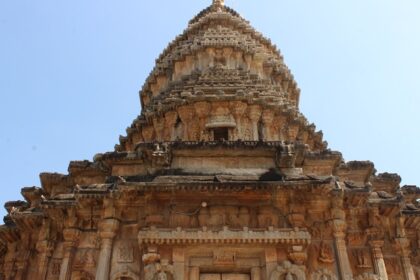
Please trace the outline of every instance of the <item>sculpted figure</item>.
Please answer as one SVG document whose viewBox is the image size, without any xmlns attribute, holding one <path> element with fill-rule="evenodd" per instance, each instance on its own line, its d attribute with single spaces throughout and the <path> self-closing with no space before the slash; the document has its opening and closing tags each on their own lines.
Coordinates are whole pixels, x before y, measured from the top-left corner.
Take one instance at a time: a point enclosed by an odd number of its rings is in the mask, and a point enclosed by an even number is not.
<svg viewBox="0 0 420 280">
<path fill-rule="evenodd" d="M 289 272 L 289 274 L 288 272 L 285 278 L 285 280 L 294 280 L 294 279 L 293 275 Z"/>
<path fill-rule="evenodd" d="M 331 271 L 325 268 L 321 269 L 312 274 L 312 280 L 337 280 L 337 276 Z"/>
<path fill-rule="evenodd" d="M 359 250 L 355 252 L 355 255 L 358 263 L 358 267 L 363 267 L 361 268 L 370 267 L 369 263 L 368 258 L 363 250 Z"/>
<path fill-rule="evenodd" d="M 324 263 L 332 263 L 334 262 L 334 258 L 332 249 L 331 248 L 327 243 L 323 242 L 322 242 L 320 246 L 320 250 L 319 261 L 323 262 Z"/>
<path fill-rule="evenodd" d="M 165 272 L 161 271 L 157 274 L 157 280 L 168 280 L 167 275 Z"/>
</svg>

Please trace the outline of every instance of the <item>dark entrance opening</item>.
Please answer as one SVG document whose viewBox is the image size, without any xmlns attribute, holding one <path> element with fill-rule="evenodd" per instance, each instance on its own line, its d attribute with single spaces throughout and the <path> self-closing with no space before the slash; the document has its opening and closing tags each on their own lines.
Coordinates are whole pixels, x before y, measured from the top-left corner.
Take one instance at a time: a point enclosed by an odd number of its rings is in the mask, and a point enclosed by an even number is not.
<svg viewBox="0 0 420 280">
<path fill-rule="evenodd" d="M 213 131 L 214 140 L 216 141 L 229 140 L 229 129 L 227 128 L 223 128 L 223 127 L 221 128 L 215 128 Z"/>
</svg>

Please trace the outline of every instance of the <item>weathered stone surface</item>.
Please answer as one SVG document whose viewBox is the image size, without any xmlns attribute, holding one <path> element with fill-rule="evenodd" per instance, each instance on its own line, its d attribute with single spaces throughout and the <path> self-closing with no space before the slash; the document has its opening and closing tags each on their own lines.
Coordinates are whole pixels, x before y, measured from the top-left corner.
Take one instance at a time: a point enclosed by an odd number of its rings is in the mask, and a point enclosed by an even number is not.
<svg viewBox="0 0 420 280">
<path fill-rule="evenodd" d="M 114 151 L 96 155 L 93 161 L 70 162 L 68 174 L 44 173 L 40 175 L 42 187 L 23 187 L 22 195 L 26 201 L 6 202 L 5 207 L 9 212 L 0 228 L 0 279 L 65 280 L 75 279 L 150 280 L 338 280 L 385 280 L 420 280 L 420 189 L 415 186 L 400 187 L 401 178 L 396 174 L 387 173 L 376 175 L 373 163 L 368 161 L 344 162 L 341 153 L 329 150 L 321 132 L 317 132 L 298 110 L 300 92 L 278 49 L 255 30 L 233 10 L 225 6 L 223 0 L 213 0 L 213 4 L 191 20 L 186 30 L 163 51 L 140 93 L 143 111 L 127 130 Z"/>
</svg>

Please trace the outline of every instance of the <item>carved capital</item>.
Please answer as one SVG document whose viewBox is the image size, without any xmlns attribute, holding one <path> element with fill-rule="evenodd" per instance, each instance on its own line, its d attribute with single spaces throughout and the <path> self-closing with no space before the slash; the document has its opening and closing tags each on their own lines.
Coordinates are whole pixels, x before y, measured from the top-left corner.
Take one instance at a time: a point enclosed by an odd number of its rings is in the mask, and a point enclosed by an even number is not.
<svg viewBox="0 0 420 280">
<path fill-rule="evenodd" d="M 262 114 L 262 119 L 265 125 L 266 124 L 271 124 L 273 122 L 274 118 L 274 111 L 270 110 L 264 110 L 264 112 Z"/>
<path fill-rule="evenodd" d="M 102 220 L 99 225 L 99 235 L 101 238 L 102 239 L 113 239 L 116 235 L 118 231 L 120 223 L 120 221 L 116 219 L 104 219 L 106 220 Z"/>
<path fill-rule="evenodd" d="M 247 104 L 241 101 L 234 101 L 230 103 L 231 110 L 232 114 L 235 118 L 236 119 L 242 117 L 245 113 L 248 106 Z"/>
<path fill-rule="evenodd" d="M 54 249 L 54 242 L 49 241 L 45 240 L 43 241 L 41 241 L 37 242 L 36 246 L 36 250 L 40 253 L 42 254 L 46 254 L 47 256 L 51 256 Z"/>
<path fill-rule="evenodd" d="M 64 228 L 63 235 L 64 241 L 69 242 L 73 242 L 78 241 L 79 237 L 80 237 L 80 233 L 81 233 L 79 229 L 73 228 L 66 228 L 65 230 Z"/>
<path fill-rule="evenodd" d="M 409 256 L 411 252 L 410 251 L 410 243 L 409 239 L 405 238 L 396 238 L 396 248 L 399 252 L 400 255 L 404 257 L 408 257 Z"/>
<path fill-rule="evenodd" d="M 154 132 L 154 127 L 152 126 L 147 126 L 142 128 L 142 135 L 145 141 L 147 142 L 151 142 L 153 140 Z"/>
<path fill-rule="evenodd" d="M 171 127 L 175 125 L 178 117 L 178 113 L 175 111 L 170 111 L 165 114 L 165 123 L 167 127 Z"/>
<path fill-rule="evenodd" d="M 177 109 L 179 115 L 183 123 L 186 123 L 192 119 L 194 115 L 194 111 L 196 111 L 190 106 L 182 106 Z"/>
<path fill-rule="evenodd" d="M 210 112 L 211 108 L 211 105 L 207 102 L 198 102 L 194 104 L 195 111 L 197 115 L 199 118 L 203 118 L 207 117 Z"/>
<path fill-rule="evenodd" d="M 334 236 L 339 237 L 344 237 L 346 234 L 347 225 L 345 221 L 340 219 L 335 219 L 331 221 L 331 225 L 334 233 Z"/>
<path fill-rule="evenodd" d="M 261 116 L 262 111 L 260 106 L 258 105 L 253 105 L 249 107 L 248 108 L 248 115 L 250 119 L 254 122 L 258 122 Z"/>
</svg>

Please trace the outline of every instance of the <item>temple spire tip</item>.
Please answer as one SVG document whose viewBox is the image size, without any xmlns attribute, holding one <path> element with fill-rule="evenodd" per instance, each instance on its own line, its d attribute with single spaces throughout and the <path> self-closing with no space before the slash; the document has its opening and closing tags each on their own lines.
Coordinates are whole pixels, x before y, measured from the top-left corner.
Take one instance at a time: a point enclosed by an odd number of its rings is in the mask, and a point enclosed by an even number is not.
<svg viewBox="0 0 420 280">
<path fill-rule="evenodd" d="M 224 0 L 211 0 L 213 1 L 212 5 L 216 7 L 223 7 L 224 5 Z"/>
</svg>

